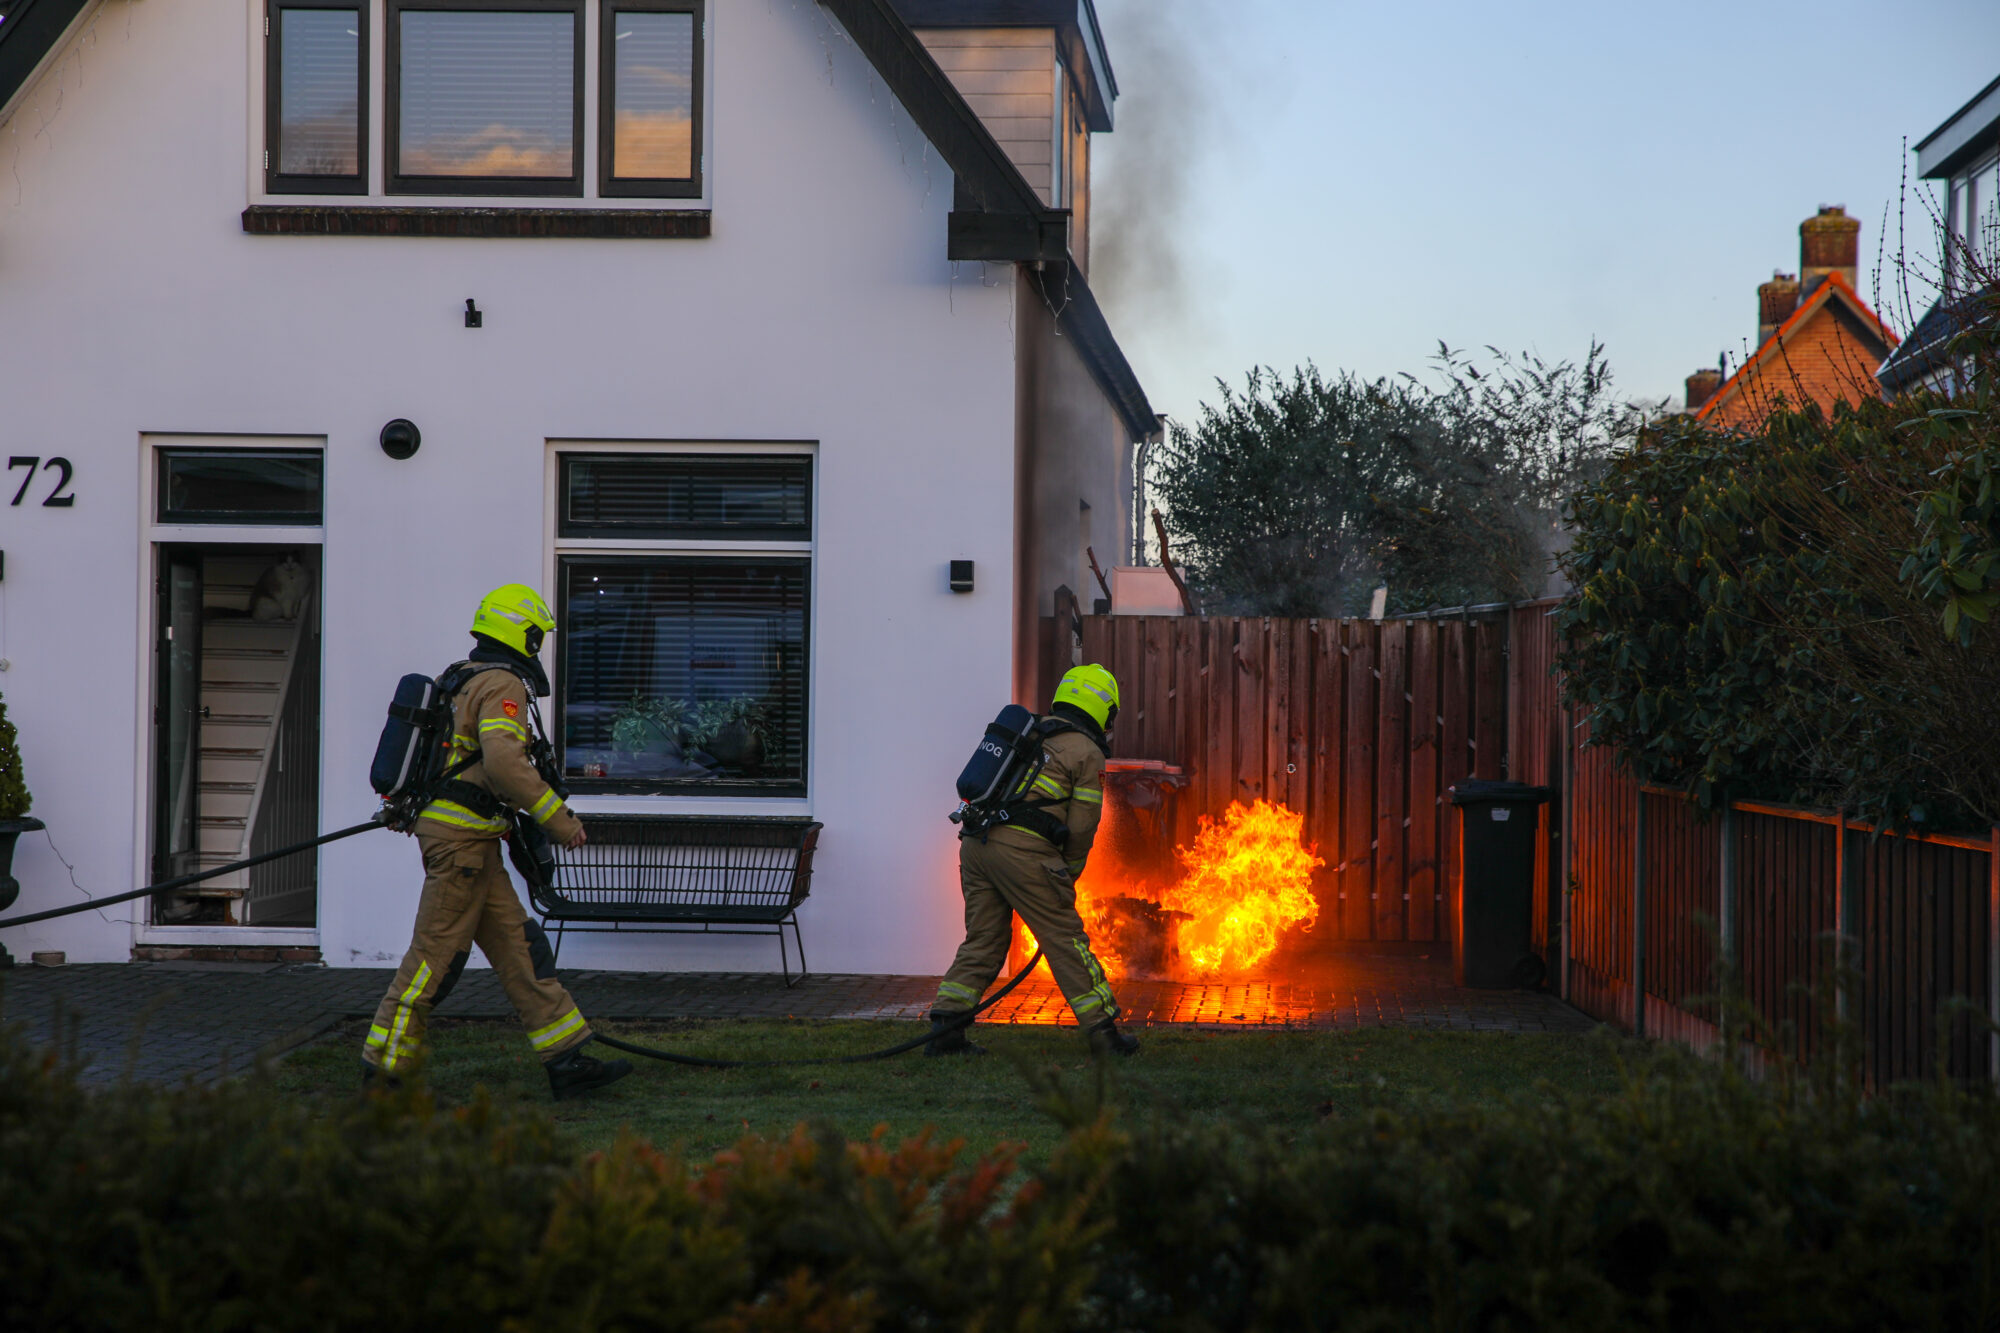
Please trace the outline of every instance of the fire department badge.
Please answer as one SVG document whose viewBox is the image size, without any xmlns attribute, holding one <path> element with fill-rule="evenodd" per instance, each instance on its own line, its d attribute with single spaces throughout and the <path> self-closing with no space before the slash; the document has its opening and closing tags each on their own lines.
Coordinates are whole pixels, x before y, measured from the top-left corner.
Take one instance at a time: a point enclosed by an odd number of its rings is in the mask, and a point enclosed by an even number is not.
<svg viewBox="0 0 2000 1333">
<path fill-rule="evenodd" d="M 519 706 L 514 700 L 503 700 L 501 706 L 509 718 L 513 718 L 518 717 L 519 710 Z"/>
</svg>

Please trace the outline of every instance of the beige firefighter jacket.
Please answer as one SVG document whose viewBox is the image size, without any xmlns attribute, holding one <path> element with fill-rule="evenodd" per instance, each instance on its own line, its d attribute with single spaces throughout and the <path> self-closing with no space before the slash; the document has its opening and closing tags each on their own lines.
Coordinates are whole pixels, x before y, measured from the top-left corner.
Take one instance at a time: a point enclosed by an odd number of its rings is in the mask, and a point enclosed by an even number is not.
<svg viewBox="0 0 2000 1333">
<path fill-rule="evenodd" d="M 1043 803 L 1040 808 L 1063 822 L 1069 831 L 1061 853 L 1073 876 L 1081 873 L 1091 850 L 1102 813 L 1104 754 L 1095 743 L 1079 732 L 1061 731 L 1043 743 L 1047 762 L 1027 796 Z M 1046 852 L 1051 844 L 1041 836 L 1015 824 L 995 824 L 988 835 L 992 842 Z"/>
<path fill-rule="evenodd" d="M 535 769 L 529 756 L 531 704 L 526 685 L 513 671 L 498 665 L 474 674 L 455 695 L 452 746 L 448 764 L 457 764 L 476 752 L 481 759 L 456 777 L 495 795 L 504 806 L 528 812 L 557 844 L 568 843 L 582 825 Z M 504 812 L 490 819 L 458 802 L 439 797 L 424 808 L 416 831 L 426 836 L 454 841 L 476 841 L 504 836 L 511 823 Z"/>
</svg>

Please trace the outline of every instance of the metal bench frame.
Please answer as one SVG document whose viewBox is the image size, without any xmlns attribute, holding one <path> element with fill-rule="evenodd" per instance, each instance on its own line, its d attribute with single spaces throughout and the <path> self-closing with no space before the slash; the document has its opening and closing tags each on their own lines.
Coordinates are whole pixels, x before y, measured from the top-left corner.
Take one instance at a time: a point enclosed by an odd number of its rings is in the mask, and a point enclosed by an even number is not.
<svg viewBox="0 0 2000 1333">
<path fill-rule="evenodd" d="M 552 928 L 557 959 L 565 932 L 757 935 L 777 935 L 787 987 L 808 975 L 796 909 L 809 896 L 813 856 L 822 824 L 803 817 L 618 814 L 582 815 L 589 841 L 574 853 L 557 848 L 554 884 L 531 891 L 532 903 L 546 929 Z M 785 930 L 789 927 L 801 961 L 798 978 L 791 973 Z"/>
</svg>

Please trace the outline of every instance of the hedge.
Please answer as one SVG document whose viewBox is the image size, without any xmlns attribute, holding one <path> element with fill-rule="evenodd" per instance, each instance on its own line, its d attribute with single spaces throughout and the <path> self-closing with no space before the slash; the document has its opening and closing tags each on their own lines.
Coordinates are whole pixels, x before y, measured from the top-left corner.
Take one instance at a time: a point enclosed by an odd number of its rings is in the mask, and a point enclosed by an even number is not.
<svg viewBox="0 0 2000 1333">
<path fill-rule="evenodd" d="M 1865 1101 L 1847 1091 L 1754 1082 L 1681 1053 L 1632 1051 L 1624 1090 L 1605 1099 L 1538 1089 L 1512 1102 L 1427 1114 L 1372 1113 L 1267 1136 L 1172 1120 L 1123 1125 L 1096 1091 L 1034 1076 L 1068 1136 L 1046 1164 L 1025 1165 L 1008 1151 L 970 1158 L 936 1137 L 852 1142 L 808 1127 L 697 1162 L 632 1139 L 577 1163 L 563 1156 L 545 1120 L 487 1104 L 442 1109 L 419 1089 L 316 1117 L 253 1081 L 214 1088 L 82 1087 L 58 1060 L 0 1039 L 0 1325 L 19 1328 L 130 1329 L 900 1330 L 1569 1329 L 1991 1328 L 2000 1316 L 2000 1111 L 1991 1097 L 1927 1086 Z"/>
</svg>

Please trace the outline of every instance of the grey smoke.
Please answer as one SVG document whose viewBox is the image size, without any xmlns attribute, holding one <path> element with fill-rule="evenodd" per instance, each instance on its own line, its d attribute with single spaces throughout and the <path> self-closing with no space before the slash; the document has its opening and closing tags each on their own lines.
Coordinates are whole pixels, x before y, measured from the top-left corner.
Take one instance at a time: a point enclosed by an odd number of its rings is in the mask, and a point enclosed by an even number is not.
<svg viewBox="0 0 2000 1333">
<path fill-rule="evenodd" d="M 1093 142 L 1090 280 L 1121 329 L 1180 324 L 1191 316 L 1189 268 L 1183 244 L 1201 169 L 1216 147 L 1222 101 L 1215 84 L 1219 75 L 1212 40 L 1217 28 L 1200 20 L 1220 18 L 1215 0 L 1099 0 L 1098 12 L 1121 95 L 1116 103 L 1114 132 Z M 1212 45 L 1204 52 L 1197 36 L 1207 32 Z"/>
</svg>

